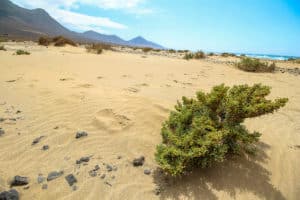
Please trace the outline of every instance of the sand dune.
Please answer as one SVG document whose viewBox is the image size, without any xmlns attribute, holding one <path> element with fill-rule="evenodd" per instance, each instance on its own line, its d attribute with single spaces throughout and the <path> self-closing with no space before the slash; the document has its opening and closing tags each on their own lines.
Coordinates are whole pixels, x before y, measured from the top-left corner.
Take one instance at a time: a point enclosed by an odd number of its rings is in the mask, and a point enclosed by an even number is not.
<svg viewBox="0 0 300 200">
<path fill-rule="evenodd" d="M 8 52 L 0 51 L 0 117 L 5 120 L 0 122 L 0 126 L 5 132 L 0 138 L 0 191 L 9 189 L 8 181 L 16 175 L 29 176 L 29 188 L 16 187 L 22 199 L 123 199 L 245 199 L 298 199 L 300 195 L 300 160 L 300 81 L 299 77 L 286 73 L 264 74 L 248 73 L 237 70 L 231 66 L 206 60 L 192 61 L 148 55 L 145 59 L 142 55 L 111 52 L 105 52 L 101 55 L 87 54 L 84 48 L 66 47 L 62 48 L 48 47 L 41 47 L 34 44 L 12 43 L 6 45 Z M 277 113 L 245 121 L 249 130 L 256 130 L 263 133 L 258 154 L 255 158 L 236 158 L 208 169 L 198 170 L 180 180 L 165 179 L 158 170 L 154 158 L 155 147 L 161 140 L 160 132 L 161 124 L 167 117 L 177 100 L 184 96 L 193 96 L 197 90 L 209 91 L 216 84 L 224 83 L 230 86 L 236 84 L 252 84 L 259 82 L 273 87 L 270 98 L 281 97 L 289 97 L 289 103 Z M 64 175 L 52 181 L 39 184 L 37 180 L 39 174 L 46 177 L 50 172 L 64 170 Z M 76 190 L 69 186 L 64 177 L 72 172 L 78 180 Z M 132 167 L 132 160 L 142 155 L 146 157 L 145 164 L 141 167 Z M 20 48 L 25 49 L 32 53 L 28 56 L 13 56 L 13 51 Z M 90 161 L 85 165 L 77 165 L 75 161 L 84 156 L 90 156 Z M 89 176 L 92 169 L 97 165 L 101 167 L 96 177 Z M 77 131 L 86 131 L 89 136 L 77 139 L 75 135 Z M 154 191 L 159 184 L 163 189 L 160 195 L 156 195 Z M 118 168 L 108 173 L 105 163 Z M 152 175 L 144 175 L 144 169 L 152 169 Z M 43 135 L 39 143 L 32 145 L 33 140 Z M 49 145 L 49 150 L 42 150 L 44 145 Z M 42 189 L 42 184 L 47 184 L 48 189 Z M 281 62 L 280 67 L 290 67 Z M 100 177 L 106 173 L 105 179 Z"/>
</svg>

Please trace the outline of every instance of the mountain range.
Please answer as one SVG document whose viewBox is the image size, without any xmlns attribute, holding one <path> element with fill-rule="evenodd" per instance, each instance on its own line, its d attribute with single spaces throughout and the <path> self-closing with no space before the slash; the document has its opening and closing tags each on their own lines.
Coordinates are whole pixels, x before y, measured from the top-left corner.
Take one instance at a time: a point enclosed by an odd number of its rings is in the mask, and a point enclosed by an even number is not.
<svg viewBox="0 0 300 200">
<path fill-rule="evenodd" d="M 61 35 L 72 39 L 78 42 L 101 42 L 113 44 L 130 46 L 147 47 L 162 49 L 164 47 L 160 45 L 153 42 L 147 40 L 140 36 L 139 36 L 128 41 L 125 40 L 116 35 L 111 35 L 103 34 L 96 32 L 92 30 L 81 33 L 75 32 L 68 29 L 59 23 L 44 10 L 39 8 L 32 10 L 20 7 L 8 0 L 0 0 L 0 34 L 6 36 L 10 38 L 25 39 L 29 39 L 36 40 L 41 36 L 56 36 Z"/>
</svg>

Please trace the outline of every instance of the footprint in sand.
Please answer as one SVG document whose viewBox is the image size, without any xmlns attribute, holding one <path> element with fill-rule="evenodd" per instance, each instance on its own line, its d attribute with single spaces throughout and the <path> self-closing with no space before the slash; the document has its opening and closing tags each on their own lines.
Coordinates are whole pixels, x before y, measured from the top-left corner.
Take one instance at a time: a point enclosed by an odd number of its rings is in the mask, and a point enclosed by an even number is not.
<svg viewBox="0 0 300 200">
<path fill-rule="evenodd" d="M 91 84 L 85 83 L 87 84 L 80 84 L 79 83 L 78 88 L 91 88 L 94 86 Z"/>
<path fill-rule="evenodd" d="M 136 88 L 132 87 L 130 87 L 123 90 L 133 93 L 138 93 L 140 90 Z"/>
<path fill-rule="evenodd" d="M 105 130 L 109 132 L 116 132 L 121 131 L 127 128 L 131 125 L 131 120 L 127 117 L 126 116 L 115 113 L 112 109 L 103 109 L 96 113 L 95 118 L 92 123 L 94 126 L 102 130 Z"/>
</svg>

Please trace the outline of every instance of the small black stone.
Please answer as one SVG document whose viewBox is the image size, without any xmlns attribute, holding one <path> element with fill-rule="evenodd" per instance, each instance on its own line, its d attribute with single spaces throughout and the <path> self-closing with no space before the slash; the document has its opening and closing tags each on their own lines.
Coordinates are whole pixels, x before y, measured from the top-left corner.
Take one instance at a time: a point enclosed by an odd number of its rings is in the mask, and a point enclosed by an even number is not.
<svg viewBox="0 0 300 200">
<path fill-rule="evenodd" d="M 45 137 L 44 136 L 40 136 L 40 137 L 34 139 L 32 143 L 32 145 L 34 145 L 40 142 L 41 139 Z"/>
<path fill-rule="evenodd" d="M 103 179 L 106 177 L 106 174 L 102 174 L 100 178 Z"/>
<path fill-rule="evenodd" d="M 87 163 L 85 162 L 89 162 L 90 158 L 86 156 L 87 157 L 81 157 L 78 161 L 77 159 L 76 164 L 80 164 L 84 162 Z"/>
<path fill-rule="evenodd" d="M 133 166 L 137 167 L 138 166 L 142 166 L 143 165 L 145 161 L 145 157 L 143 156 L 140 157 L 133 160 Z"/>
<path fill-rule="evenodd" d="M 107 171 L 109 172 L 113 170 L 113 167 L 111 165 L 107 164 L 106 167 Z"/>
<path fill-rule="evenodd" d="M 21 111 L 19 110 L 17 110 L 16 113 L 17 114 L 21 113 Z"/>
<path fill-rule="evenodd" d="M 100 169 L 99 165 L 95 165 L 94 170 L 94 171 L 98 171 Z"/>
<path fill-rule="evenodd" d="M 48 174 L 47 181 L 50 181 L 55 179 L 63 175 L 64 172 L 63 171 L 57 172 L 58 171 L 54 171 L 52 172 L 51 172 Z"/>
<path fill-rule="evenodd" d="M 45 145 L 42 147 L 42 151 L 43 150 L 45 151 L 49 149 L 49 145 Z"/>
<path fill-rule="evenodd" d="M 84 131 L 79 131 L 78 133 L 77 131 L 75 138 L 78 139 L 82 137 L 84 137 L 88 136 L 88 133 Z"/>
<path fill-rule="evenodd" d="M 27 177 L 15 176 L 12 181 L 11 184 L 11 186 L 20 186 L 27 185 L 29 182 Z"/>
<path fill-rule="evenodd" d="M 1 192 L 0 193 L 0 200 L 19 200 L 19 193 L 14 189 L 10 189 L 12 190 Z"/>
<path fill-rule="evenodd" d="M 70 174 L 65 177 L 65 178 L 69 185 L 69 186 L 73 186 L 73 184 L 77 182 L 77 181 L 76 177 L 72 174 Z"/>
</svg>

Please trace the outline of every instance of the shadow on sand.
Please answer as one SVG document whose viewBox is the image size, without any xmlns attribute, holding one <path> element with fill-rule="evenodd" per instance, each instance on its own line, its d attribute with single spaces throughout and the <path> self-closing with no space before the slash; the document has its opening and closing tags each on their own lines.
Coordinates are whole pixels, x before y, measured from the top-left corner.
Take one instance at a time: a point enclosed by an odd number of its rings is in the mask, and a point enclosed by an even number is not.
<svg viewBox="0 0 300 200">
<path fill-rule="evenodd" d="M 264 152 L 269 146 L 261 142 L 258 146 L 257 155 L 252 157 L 239 157 L 231 158 L 224 162 L 213 166 L 212 168 L 194 170 L 194 172 L 179 178 L 173 178 L 165 176 L 159 169 L 154 174 L 154 181 L 158 186 L 162 188 L 160 199 L 180 199 L 199 200 L 197 199 L 206 200 L 217 200 L 218 198 L 214 192 L 215 191 L 222 191 L 229 195 L 231 199 L 236 199 L 237 192 L 244 192 L 251 193 L 261 199 L 265 199 L 284 200 L 285 198 L 280 191 L 273 186 L 270 182 L 270 172 L 263 167 L 258 163 L 266 162 L 268 158 Z"/>
</svg>

